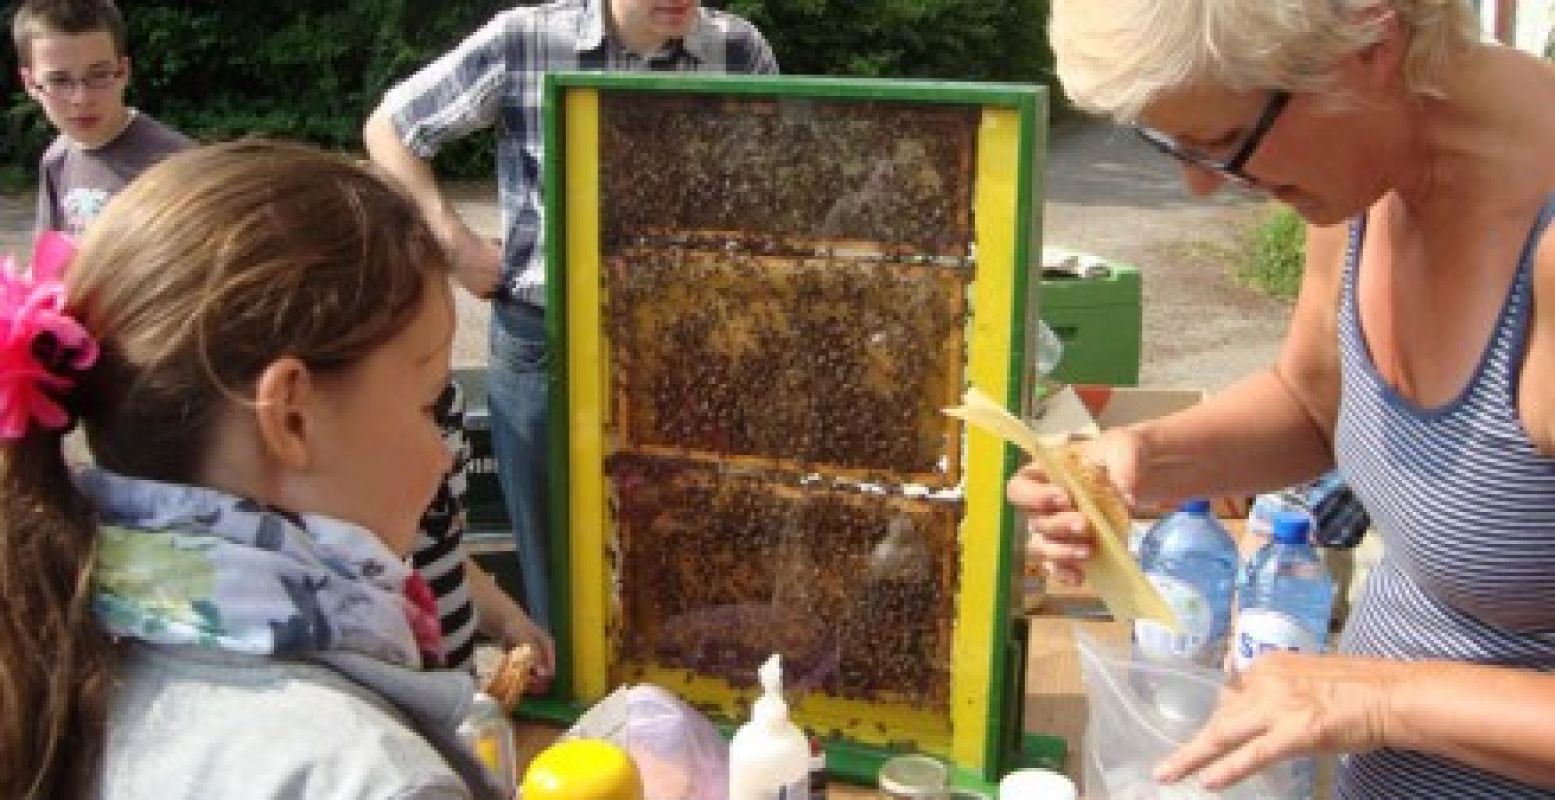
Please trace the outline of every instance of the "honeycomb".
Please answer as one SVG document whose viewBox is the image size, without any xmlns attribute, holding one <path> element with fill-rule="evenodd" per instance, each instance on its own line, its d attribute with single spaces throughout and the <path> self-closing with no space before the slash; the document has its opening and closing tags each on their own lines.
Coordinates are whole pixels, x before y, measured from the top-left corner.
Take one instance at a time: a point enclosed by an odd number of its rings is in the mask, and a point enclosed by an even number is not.
<svg viewBox="0 0 1555 800">
<path fill-rule="evenodd" d="M 614 456 L 606 469 L 613 487 L 620 546 L 620 656 L 626 660 L 682 668 L 740 683 L 750 683 L 751 667 L 773 652 L 783 652 L 789 686 L 849 699 L 912 703 L 939 710 L 948 710 L 950 645 L 957 572 L 958 504 L 896 497 L 875 497 L 824 486 L 795 485 L 714 465 L 653 456 Z"/>
<path fill-rule="evenodd" d="M 782 652 L 790 686 L 850 700 L 908 705 L 948 715 L 962 504 L 952 489 L 962 480 L 959 427 L 939 410 L 956 402 L 964 382 L 972 261 L 972 177 L 979 108 L 959 105 L 826 101 L 604 91 L 599 116 L 604 375 L 608 392 L 606 480 L 613 552 L 612 675 L 628 681 L 637 667 L 673 668 L 747 687 L 769 653 Z"/>
<path fill-rule="evenodd" d="M 962 375 L 965 269 L 860 260 L 783 258 L 665 248 L 631 248 L 607 260 L 607 320 L 614 379 L 613 390 L 622 445 L 629 449 L 782 462 L 794 469 L 897 478 L 934 486 L 954 485 L 959 479 L 959 436 L 940 408 L 956 404 Z"/>
<path fill-rule="evenodd" d="M 798 99 L 741 100 L 707 96 L 606 93 L 601 114 L 601 176 L 610 192 L 603 219 L 607 249 L 643 239 L 692 233 L 715 242 L 728 241 L 762 250 L 858 247 L 885 253 L 962 257 L 970 255 L 973 148 L 979 113 L 977 107 L 895 103 L 825 102 Z"/>
</svg>

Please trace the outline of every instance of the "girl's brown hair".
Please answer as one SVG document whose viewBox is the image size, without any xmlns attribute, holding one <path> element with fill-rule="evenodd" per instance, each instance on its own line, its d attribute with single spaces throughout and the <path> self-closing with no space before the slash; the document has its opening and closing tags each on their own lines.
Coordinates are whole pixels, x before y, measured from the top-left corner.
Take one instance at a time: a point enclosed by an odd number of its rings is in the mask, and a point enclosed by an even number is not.
<svg viewBox="0 0 1555 800">
<path fill-rule="evenodd" d="M 446 279 L 447 263 L 410 200 L 363 166 L 304 146 L 249 140 L 201 148 L 174 156 L 141 176 L 111 203 L 86 236 L 67 278 L 69 308 L 101 345 L 101 357 L 70 396 L 98 465 L 122 474 L 175 483 L 191 483 L 200 472 L 215 419 L 233 403 L 246 403 L 263 368 L 281 356 L 295 356 L 317 372 L 337 372 L 355 364 L 410 323 L 434 279 Z M 63 461 L 60 432 L 37 430 L 5 448 L 0 463 L 0 765 L 0 797 L 84 797 L 95 787 L 112 684 L 113 646 L 92 615 L 95 520 L 87 501 L 76 492 Z"/>
</svg>

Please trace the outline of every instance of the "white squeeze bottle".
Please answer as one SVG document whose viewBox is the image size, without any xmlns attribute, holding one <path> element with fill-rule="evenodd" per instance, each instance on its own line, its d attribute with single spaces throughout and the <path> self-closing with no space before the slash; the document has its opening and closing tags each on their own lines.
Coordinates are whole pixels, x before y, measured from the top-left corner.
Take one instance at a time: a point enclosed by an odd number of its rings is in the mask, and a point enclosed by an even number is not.
<svg viewBox="0 0 1555 800">
<path fill-rule="evenodd" d="M 754 702 L 751 720 L 737 730 L 730 744 L 729 757 L 729 800 L 806 800 L 808 796 L 808 778 L 810 766 L 810 746 L 804 733 L 789 720 L 787 705 L 783 698 L 780 656 L 774 653 L 757 671 L 763 694 Z"/>
</svg>

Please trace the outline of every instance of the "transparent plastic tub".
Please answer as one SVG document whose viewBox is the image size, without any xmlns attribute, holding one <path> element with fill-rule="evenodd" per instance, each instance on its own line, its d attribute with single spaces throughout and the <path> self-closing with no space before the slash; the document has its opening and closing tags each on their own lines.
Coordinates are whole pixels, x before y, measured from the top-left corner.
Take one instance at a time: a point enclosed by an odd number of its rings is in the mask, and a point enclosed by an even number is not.
<svg viewBox="0 0 1555 800">
<path fill-rule="evenodd" d="M 1103 644 L 1078 629 L 1075 633 L 1090 713 L 1083 748 L 1086 797 L 1095 800 L 1266 800 L 1288 796 L 1288 789 L 1275 770 L 1253 776 L 1219 792 L 1210 791 L 1191 778 L 1175 785 L 1159 785 L 1150 776 L 1158 763 L 1192 738 L 1214 710 L 1224 676 L 1220 672 L 1180 662 L 1165 663 L 1134 657 L 1129 646 Z"/>
</svg>

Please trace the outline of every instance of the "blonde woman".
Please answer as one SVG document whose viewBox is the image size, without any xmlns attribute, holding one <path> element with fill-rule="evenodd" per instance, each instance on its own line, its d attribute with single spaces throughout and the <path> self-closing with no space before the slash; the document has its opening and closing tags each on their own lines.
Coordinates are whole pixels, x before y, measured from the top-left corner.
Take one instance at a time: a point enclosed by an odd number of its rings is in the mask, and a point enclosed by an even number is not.
<svg viewBox="0 0 1555 800">
<path fill-rule="evenodd" d="M 1555 503 L 1555 233 L 1555 68 L 1531 56 L 1480 42 L 1468 3 L 1452 0 L 1054 0 L 1051 34 L 1063 87 L 1080 106 L 1115 118 L 1181 164 L 1184 185 L 1201 196 L 1237 183 L 1286 203 L 1309 222 L 1304 281 L 1283 350 L 1274 365 L 1188 411 L 1108 433 L 1088 453 L 1135 502 L 1266 490 L 1313 477 L 1336 464 L 1373 517 L 1388 549 L 1332 656 L 1267 655 L 1230 683 L 1219 710 L 1197 738 L 1159 767 L 1157 778 L 1173 782 L 1194 773 L 1210 787 L 1224 786 L 1279 760 L 1311 752 L 1341 752 L 1340 797 L 1555 798 Z M 1092 550 L 1091 533 L 1064 492 L 1030 466 L 1007 487 L 1011 502 L 1029 513 L 1030 549 L 1061 577 L 1075 579 Z"/>
</svg>

